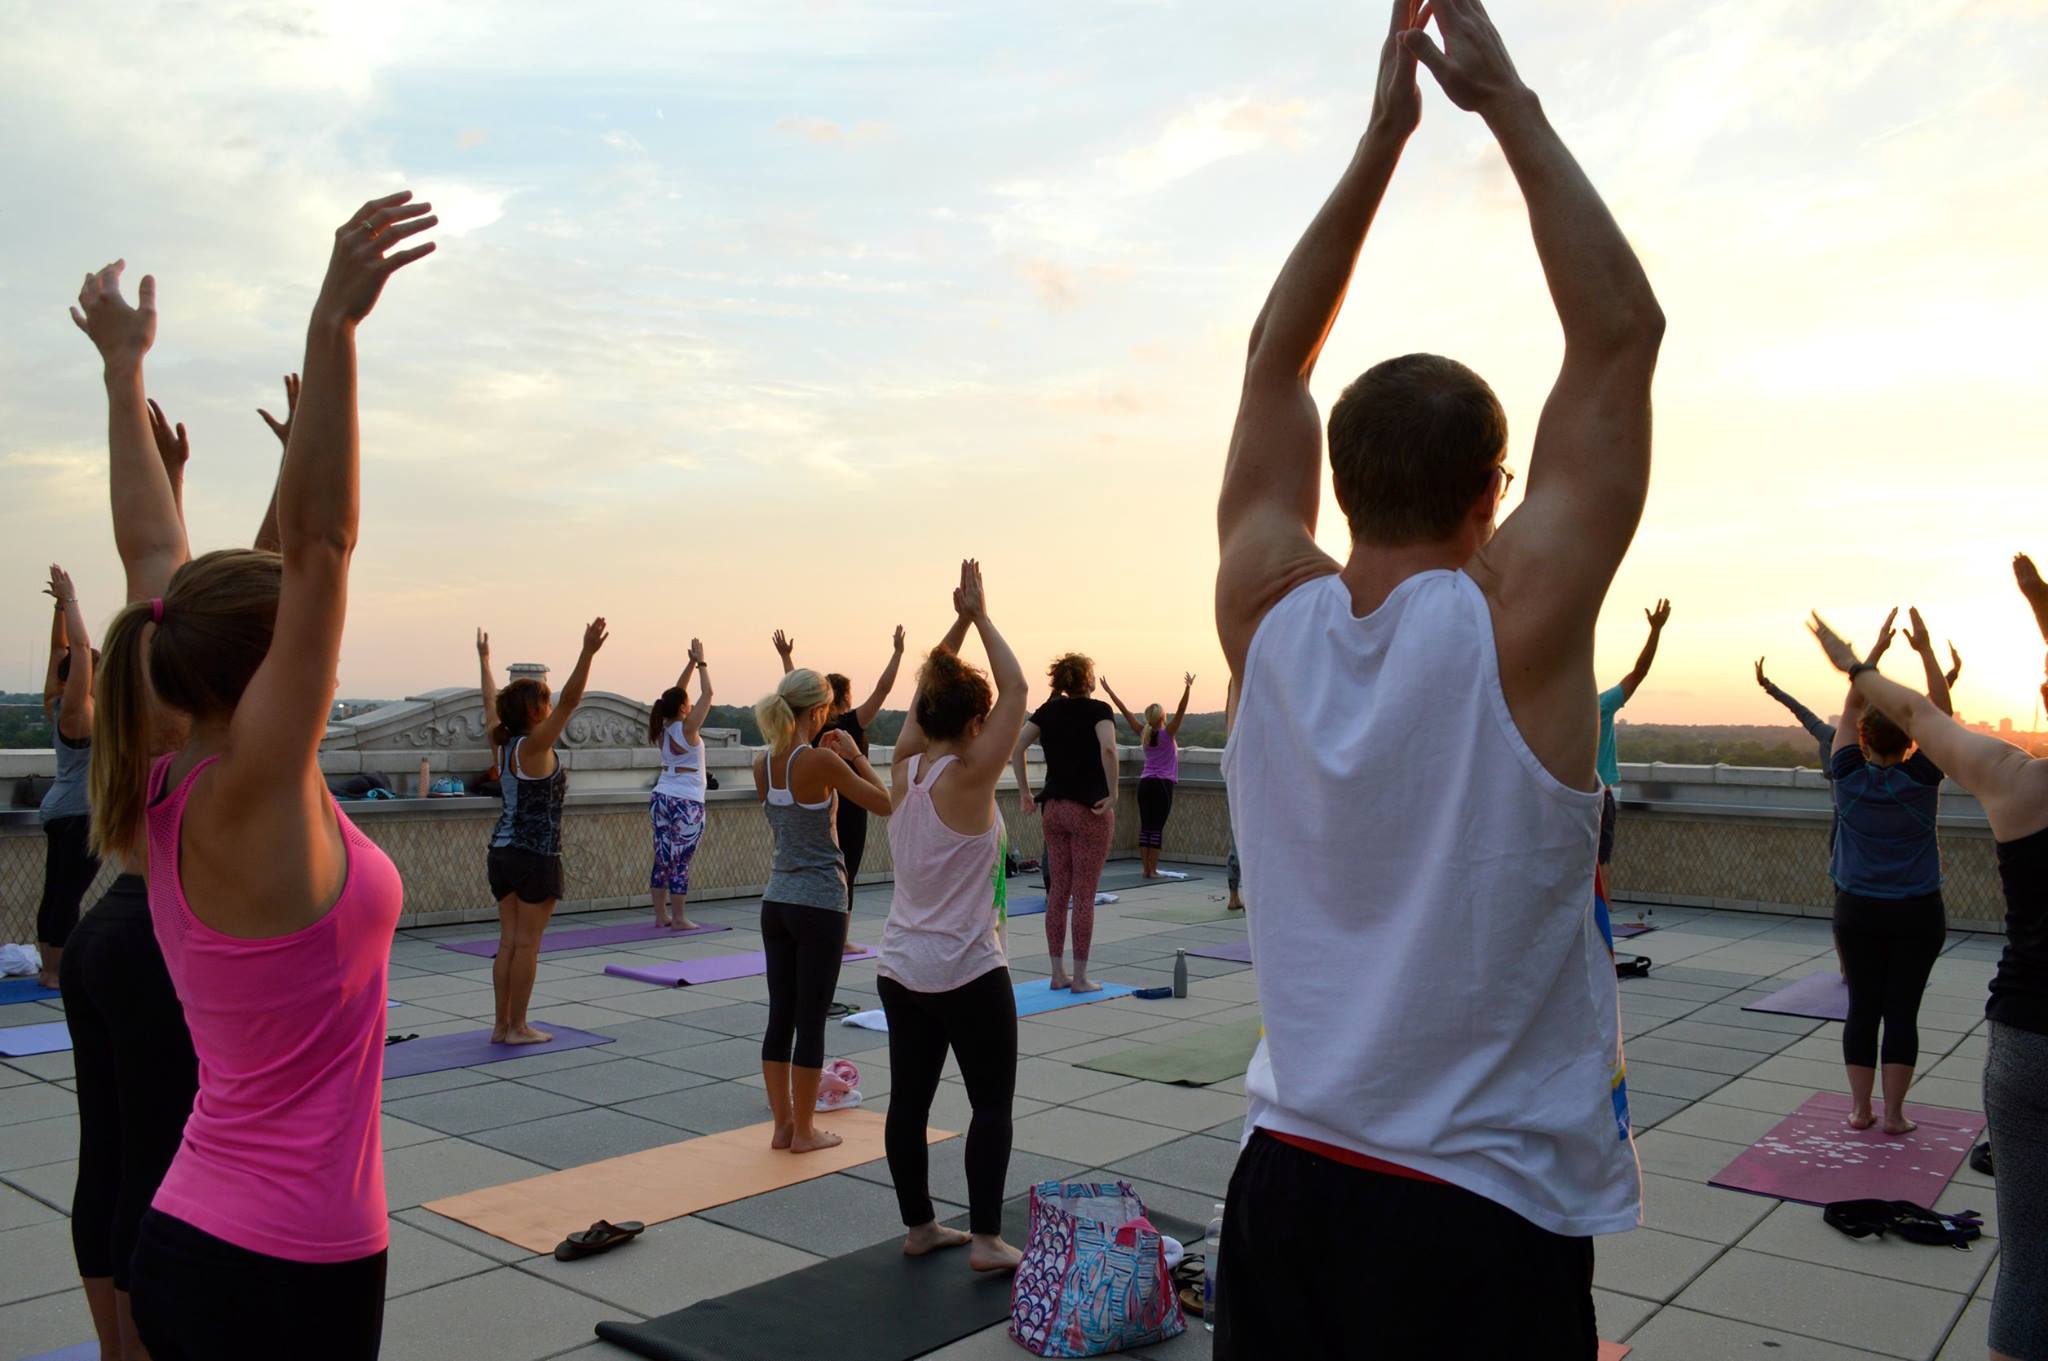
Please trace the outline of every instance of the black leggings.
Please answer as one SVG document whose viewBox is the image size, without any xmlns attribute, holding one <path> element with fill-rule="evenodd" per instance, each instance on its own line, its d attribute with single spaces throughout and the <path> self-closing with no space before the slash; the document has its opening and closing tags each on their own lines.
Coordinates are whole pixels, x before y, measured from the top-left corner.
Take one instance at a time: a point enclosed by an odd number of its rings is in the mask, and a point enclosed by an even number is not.
<svg viewBox="0 0 2048 1361">
<path fill-rule="evenodd" d="M 845 863 L 848 911 L 852 908 L 857 879 L 863 862 L 869 823 L 869 814 L 867 810 L 851 803 L 842 796 L 837 811 L 836 834 Z"/>
<path fill-rule="evenodd" d="M 994 1235 L 1001 1233 L 1004 1184 L 1012 1146 L 1012 1111 L 1018 1050 L 1018 1023 L 1014 995 L 1007 967 L 996 967 L 957 989 L 935 993 L 915 992 L 884 976 L 877 982 L 888 1025 L 892 1085 L 884 1133 L 887 1159 L 904 1225 L 914 1227 L 932 1222 L 936 1214 L 929 1194 L 927 1124 L 949 1046 L 958 1059 L 972 1111 L 964 1152 L 972 1233 Z"/>
<path fill-rule="evenodd" d="M 1882 1063 L 1915 1065 L 1919 1054 L 1917 1013 L 1932 967 L 1946 940 L 1945 908 L 1940 893 L 1901 899 L 1874 899 L 1838 890 L 1834 915 L 1834 931 L 1849 990 L 1849 1010 L 1843 1034 L 1844 1061 L 1849 1066 L 1876 1067 L 1880 1057 L 1879 1030 L 1882 1021 Z"/>
<path fill-rule="evenodd" d="M 388 1253 L 337 1263 L 305 1263 L 259 1254 L 214 1237 L 181 1220 L 152 1210 L 143 1219 L 135 1260 L 133 1304 L 137 1330 L 154 1361 L 268 1361 L 288 1355 L 295 1361 L 374 1361 L 380 1350 Z"/>
<path fill-rule="evenodd" d="M 762 1060 L 809 1068 L 823 1068 L 825 1023 L 839 974 L 846 931 L 845 914 L 837 909 L 763 900 L 760 916 L 769 996 L 769 1015 L 762 1047 Z"/>
<path fill-rule="evenodd" d="M 91 851 L 89 837 L 90 815 L 76 815 L 52 819 L 43 826 L 46 839 L 45 875 L 37 920 L 37 940 L 44 945 L 63 948 L 78 923 L 80 904 L 100 871 L 100 861 Z"/>
<path fill-rule="evenodd" d="M 123 874 L 79 921 L 59 966 L 62 1001 L 73 1045 L 79 1120 L 79 1157 L 71 1226 L 75 1257 L 82 1278 L 110 1278 L 126 1291 L 139 1224 L 177 1150 L 197 1092 L 197 1062 L 189 1032 L 152 926 L 143 878 Z"/>
<path fill-rule="evenodd" d="M 1163 832 L 1171 813 L 1175 789 L 1175 782 L 1159 777 L 1145 777 L 1140 779 L 1137 791 L 1137 801 L 1141 827 L 1139 841 L 1141 847 L 1157 849 L 1163 847 Z"/>
</svg>

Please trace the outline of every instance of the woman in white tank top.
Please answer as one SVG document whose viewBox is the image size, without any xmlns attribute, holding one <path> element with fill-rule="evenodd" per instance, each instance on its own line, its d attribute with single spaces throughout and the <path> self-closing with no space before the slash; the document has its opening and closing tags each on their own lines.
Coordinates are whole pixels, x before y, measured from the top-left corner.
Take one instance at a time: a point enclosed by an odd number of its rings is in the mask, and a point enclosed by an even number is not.
<svg viewBox="0 0 2048 1361">
<path fill-rule="evenodd" d="M 700 734 L 714 695 L 700 639 L 691 639 L 687 664 L 673 685 L 653 705 L 648 730 L 650 743 L 655 746 L 662 766 L 649 802 L 653 837 L 653 865 L 649 887 L 657 926 L 696 930 L 686 913 L 690 868 L 704 829 L 707 786 L 705 753 Z M 694 705 L 688 700 L 687 685 L 693 670 L 699 678 L 699 691 Z"/>
</svg>

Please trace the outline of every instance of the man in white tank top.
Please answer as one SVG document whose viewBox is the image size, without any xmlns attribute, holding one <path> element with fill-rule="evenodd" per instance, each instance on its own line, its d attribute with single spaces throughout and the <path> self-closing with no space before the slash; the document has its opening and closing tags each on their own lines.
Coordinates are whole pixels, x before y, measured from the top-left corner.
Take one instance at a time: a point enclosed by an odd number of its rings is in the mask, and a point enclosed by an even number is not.
<svg viewBox="0 0 2048 1361">
<path fill-rule="evenodd" d="M 1640 1177 L 1628 1129 L 1614 969 L 1593 910 L 1599 799 L 1593 645 L 1596 616 L 1641 515 L 1649 475 L 1650 387 L 1664 319 L 1632 249 L 1520 78 L 1479 0 L 1434 0 L 1434 34 L 1418 29 L 1420 0 L 1395 0 L 1370 122 L 1349 166 L 1282 270 L 1255 325 L 1219 509 L 1218 628 L 1239 698 L 1225 762 L 1266 1033 L 1249 1069 L 1247 1139 L 1229 1191 L 1218 1284 L 1216 1357 L 1594 1358 L 1591 1235 L 1633 1228 L 1640 1218 Z M 1505 412 L 1480 377 L 1448 359 L 1416 354 L 1377 365 L 1349 386 L 1328 420 L 1332 477 L 1353 541 L 1342 564 L 1316 548 L 1321 432 L 1309 377 L 1346 294 L 1368 228 L 1421 112 L 1418 61 L 1442 89 L 1433 117 L 1482 116 L 1520 185 L 1565 340 L 1563 367 L 1537 426 L 1524 502 L 1494 531 L 1507 484 Z M 1439 254 L 1383 267 L 1428 270 L 1455 299 L 1459 262 Z M 1352 305 L 1373 308 L 1369 277 Z"/>
</svg>

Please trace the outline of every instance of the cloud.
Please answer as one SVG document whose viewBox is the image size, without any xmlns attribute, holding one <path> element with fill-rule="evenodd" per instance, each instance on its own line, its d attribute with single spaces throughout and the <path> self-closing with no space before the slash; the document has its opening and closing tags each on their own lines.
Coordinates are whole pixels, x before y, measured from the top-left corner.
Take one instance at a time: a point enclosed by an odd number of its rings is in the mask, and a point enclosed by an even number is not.
<svg viewBox="0 0 2048 1361">
<path fill-rule="evenodd" d="M 1299 149 L 1303 143 L 1302 124 L 1309 106 L 1299 97 L 1275 103 L 1240 97 L 1206 99 L 1173 116 L 1150 141 L 1103 158 L 1099 163 L 1123 192 L 1140 194 L 1151 192 L 1229 158 L 1272 146 Z"/>
<path fill-rule="evenodd" d="M 879 120 L 869 119 L 847 126 L 826 118 L 789 116 L 781 119 L 774 126 L 778 133 L 794 136 L 815 144 L 858 144 L 873 141 L 887 135 L 889 125 Z"/>
</svg>

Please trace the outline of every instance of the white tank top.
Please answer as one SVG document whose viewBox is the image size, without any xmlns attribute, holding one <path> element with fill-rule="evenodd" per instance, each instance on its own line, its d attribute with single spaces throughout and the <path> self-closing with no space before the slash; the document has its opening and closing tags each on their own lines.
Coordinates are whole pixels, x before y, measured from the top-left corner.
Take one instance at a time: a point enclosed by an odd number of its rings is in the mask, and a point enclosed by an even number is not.
<svg viewBox="0 0 2048 1361">
<path fill-rule="evenodd" d="M 654 787 L 654 792 L 670 797 L 703 802 L 706 796 L 705 751 L 701 739 L 694 746 L 687 741 L 685 725 L 679 720 L 669 724 L 656 748 L 663 770 Z"/>
<path fill-rule="evenodd" d="M 1266 1033 L 1247 1071 L 1248 1125 L 1321 1141 L 1428 1174 L 1488 1198 L 1550 1231 L 1575 1236 L 1625 1231 L 1640 1222 L 1640 1174 L 1628 1127 L 1615 970 L 1593 913 L 1600 794 L 1570 789 L 1545 771 L 1514 725 L 1502 693 L 1488 602 L 1465 573 L 1439 570 L 1411 576 L 1370 617 L 1356 619 L 1342 578 L 1327 575 L 1296 588 L 1262 620 L 1247 657 L 1236 721 L 1224 761 Z"/>
</svg>

